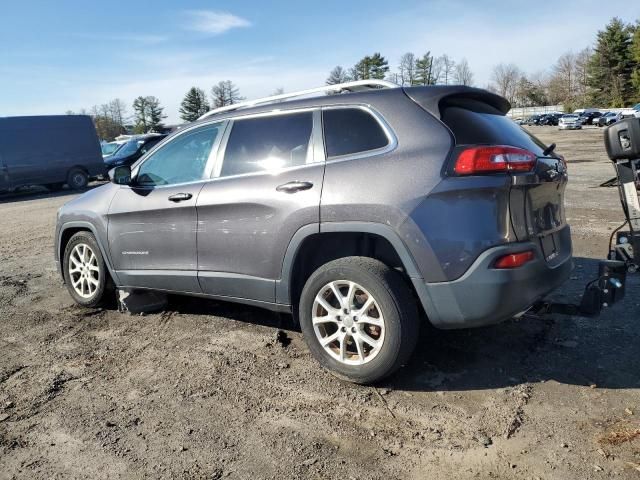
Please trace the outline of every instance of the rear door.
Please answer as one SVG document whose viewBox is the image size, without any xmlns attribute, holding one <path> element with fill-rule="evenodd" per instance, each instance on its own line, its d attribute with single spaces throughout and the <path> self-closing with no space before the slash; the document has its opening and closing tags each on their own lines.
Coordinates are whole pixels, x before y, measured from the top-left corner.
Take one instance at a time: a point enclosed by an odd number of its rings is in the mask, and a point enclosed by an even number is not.
<svg viewBox="0 0 640 480">
<path fill-rule="evenodd" d="M 135 180 L 133 186 L 122 186 L 115 195 L 109 210 L 108 242 L 115 269 L 124 286 L 140 287 L 187 292 L 200 292 L 197 276 L 197 261 L 196 238 L 197 225 L 196 202 L 201 189 L 209 178 L 215 162 L 216 150 L 225 128 L 225 123 L 214 123 L 186 130 L 146 158 L 133 169 L 132 176 Z"/>
<path fill-rule="evenodd" d="M 249 299 L 274 303 L 276 283 L 280 277 L 284 255 L 293 235 L 304 225 L 319 223 L 319 208 L 324 169 L 324 153 L 315 147 L 314 137 L 321 135 L 320 111 L 298 110 L 243 117 L 233 120 L 220 151 L 215 179 L 204 186 L 197 203 L 198 221 L 198 264 L 200 284 L 204 292 L 214 295 Z"/>
</svg>

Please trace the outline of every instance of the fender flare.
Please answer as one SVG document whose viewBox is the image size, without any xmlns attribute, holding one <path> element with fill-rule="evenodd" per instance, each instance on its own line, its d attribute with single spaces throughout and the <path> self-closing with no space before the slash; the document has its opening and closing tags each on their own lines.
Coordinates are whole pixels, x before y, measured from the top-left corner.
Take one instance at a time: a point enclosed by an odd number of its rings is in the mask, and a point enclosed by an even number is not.
<svg viewBox="0 0 640 480">
<path fill-rule="evenodd" d="M 389 225 L 371 222 L 357 222 L 329 222 L 320 224 L 316 223 L 303 226 L 294 234 L 285 252 L 280 279 L 276 281 L 276 304 L 291 305 L 291 293 L 290 284 L 296 257 L 304 241 L 309 237 L 316 234 L 341 232 L 348 233 L 371 233 L 385 238 L 391 245 L 398 255 L 409 277 L 414 284 L 417 279 L 419 283 L 423 281 L 416 264 L 407 247 L 397 233 Z"/>
</svg>

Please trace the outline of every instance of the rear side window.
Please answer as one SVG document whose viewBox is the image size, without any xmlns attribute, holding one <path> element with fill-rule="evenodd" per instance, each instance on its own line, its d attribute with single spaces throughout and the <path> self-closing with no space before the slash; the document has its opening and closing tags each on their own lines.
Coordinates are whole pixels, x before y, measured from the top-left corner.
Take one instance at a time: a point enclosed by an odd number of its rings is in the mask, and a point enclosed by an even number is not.
<svg viewBox="0 0 640 480">
<path fill-rule="evenodd" d="M 326 152 L 328 158 L 337 157 L 371 151 L 386 147 L 389 143 L 388 137 L 380 124 L 371 113 L 359 108 L 332 108 L 323 110 L 323 121 Z"/>
<path fill-rule="evenodd" d="M 233 127 L 227 144 L 220 177 L 252 173 L 304 165 L 313 161 L 311 136 L 313 124 L 313 112 L 298 112 L 288 114 L 255 118 L 234 120 Z"/>
<path fill-rule="evenodd" d="M 480 144 L 501 145 L 508 145 L 526 149 L 541 157 L 545 146 L 542 142 L 496 109 L 485 103 L 474 100 L 454 100 L 440 105 L 442 121 L 447 125 L 454 135 L 457 145 L 476 145 Z"/>
</svg>

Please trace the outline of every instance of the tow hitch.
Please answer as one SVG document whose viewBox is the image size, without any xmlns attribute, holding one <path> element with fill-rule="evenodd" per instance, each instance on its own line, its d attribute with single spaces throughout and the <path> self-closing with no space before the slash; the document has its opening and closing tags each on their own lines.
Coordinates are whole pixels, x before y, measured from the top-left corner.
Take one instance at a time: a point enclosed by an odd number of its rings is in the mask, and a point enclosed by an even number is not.
<svg viewBox="0 0 640 480">
<path fill-rule="evenodd" d="M 605 131 L 605 146 L 609 157 L 613 163 L 616 173 L 616 181 L 625 218 L 623 225 L 614 231 L 610 238 L 608 260 L 600 261 L 598 278 L 587 284 L 580 304 L 570 304 L 541 301 L 535 304 L 530 311 L 533 315 L 553 313 L 589 317 L 595 317 L 605 308 L 624 298 L 626 274 L 637 272 L 640 266 L 640 202 L 637 185 L 640 184 L 640 118 L 627 118 L 609 126 Z M 621 230 L 628 225 L 628 231 Z M 616 242 L 612 246 L 614 235 Z M 605 183 L 614 185 L 611 181 Z"/>
<path fill-rule="evenodd" d="M 582 298 L 579 304 L 575 304 L 540 301 L 531 308 L 530 313 L 535 315 L 552 314 L 550 313 L 587 317 L 596 317 L 601 313 L 602 309 L 610 306 L 624 298 L 627 268 L 625 262 L 613 260 L 604 260 L 599 263 L 599 277 L 587 284 Z"/>
</svg>

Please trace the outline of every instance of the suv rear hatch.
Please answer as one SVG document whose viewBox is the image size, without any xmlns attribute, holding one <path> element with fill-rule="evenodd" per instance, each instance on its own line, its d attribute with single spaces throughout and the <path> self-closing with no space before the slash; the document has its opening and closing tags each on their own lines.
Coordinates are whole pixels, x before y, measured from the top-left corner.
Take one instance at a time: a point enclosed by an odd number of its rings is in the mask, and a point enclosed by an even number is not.
<svg viewBox="0 0 640 480">
<path fill-rule="evenodd" d="M 467 176 L 509 176 L 512 180 L 507 184 L 509 201 L 508 206 L 511 230 L 503 243 L 533 241 L 539 242 L 546 262 L 553 266 L 566 260 L 571 254 L 570 232 L 566 222 L 564 206 L 564 192 L 567 181 L 566 165 L 562 157 L 553 153 L 539 140 L 504 115 L 510 108 L 509 103 L 501 97 L 482 90 L 460 87 L 449 87 L 449 91 L 441 88 L 441 95 L 437 94 L 438 86 L 434 92 L 427 89 L 406 89 L 406 93 L 426 110 L 438 117 L 451 131 L 455 144 L 450 160 L 445 167 L 446 177 Z M 521 165 L 501 171 L 476 171 L 472 169 L 465 173 L 455 172 L 455 166 L 462 152 L 484 146 L 499 146 L 514 147 L 530 153 L 532 161 L 528 167 Z M 497 202 L 497 210 L 501 208 L 501 204 Z M 500 211 L 495 211 L 496 215 L 502 215 Z"/>
</svg>

